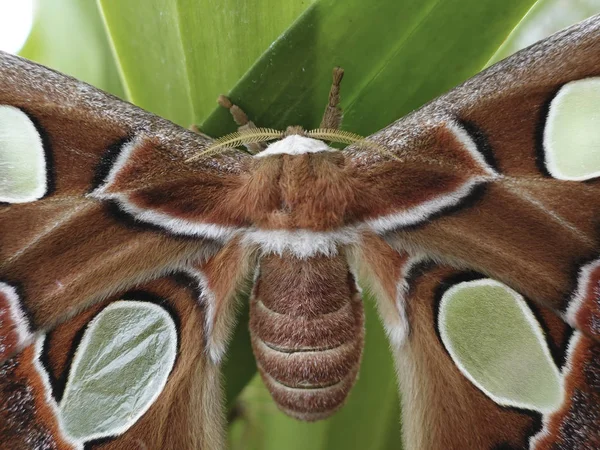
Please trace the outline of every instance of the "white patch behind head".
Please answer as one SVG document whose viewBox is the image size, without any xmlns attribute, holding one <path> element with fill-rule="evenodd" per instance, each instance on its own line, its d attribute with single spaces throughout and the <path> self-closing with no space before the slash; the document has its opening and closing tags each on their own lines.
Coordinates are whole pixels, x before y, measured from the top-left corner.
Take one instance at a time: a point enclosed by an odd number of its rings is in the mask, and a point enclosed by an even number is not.
<svg viewBox="0 0 600 450">
<path fill-rule="evenodd" d="M 254 156 L 256 158 L 282 154 L 297 155 L 308 153 L 329 152 L 337 151 L 330 147 L 322 141 L 298 135 L 291 135 L 269 145 L 266 150 L 259 153 Z"/>
<path fill-rule="evenodd" d="M 41 137 L 34 124 L 26 114 L 16 107 L 5 105 L 0 105 L 0 202 L 17 203 L 23 203 L 35 201 L 43 197 L 47 190 L 47 165 Z"/>
</svg>

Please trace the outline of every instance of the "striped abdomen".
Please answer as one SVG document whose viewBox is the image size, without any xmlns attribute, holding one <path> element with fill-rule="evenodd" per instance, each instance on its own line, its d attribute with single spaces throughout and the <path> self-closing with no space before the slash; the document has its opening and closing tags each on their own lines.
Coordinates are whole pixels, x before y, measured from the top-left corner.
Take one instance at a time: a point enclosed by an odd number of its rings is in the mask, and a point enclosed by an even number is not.
<svg viewBox="0 0 600 450">
<path fill-rule="evenodd" d="M 345 258 L 340 255 L 332 257 L 319 256 L 306 259 L 299 259 L 292 256 L 267 255 L 261 258 L 259 275 L 255 283 L 250 308 L 250 328 L 254 352 L 262 378 L 279 408 L 291 416 L 304 420 L 319 420 L 335 412 L 343 403 L 355 381 L 358 372 L 364 341 L 364 315 L 362 302 Z"/>
</svg>

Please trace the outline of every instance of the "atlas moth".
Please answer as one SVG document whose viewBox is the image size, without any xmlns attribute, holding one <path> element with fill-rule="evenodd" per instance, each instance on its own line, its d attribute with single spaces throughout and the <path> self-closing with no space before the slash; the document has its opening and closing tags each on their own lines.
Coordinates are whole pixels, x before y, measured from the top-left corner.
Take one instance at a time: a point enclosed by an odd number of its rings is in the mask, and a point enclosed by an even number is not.
<svg viewBox="0 0 600 450">
<path fill-rule="evenodd" d="M 361 357 L 364 333 L 360 282 L 373 290 L 395 359 L 402 401 L 404 444 L 409 449 L 600 449 L 600 135 L 600 15 L 557 34 L 493 66 L 415 112 L 365 139 L 340 130 L 339 88 L 342 72 L 337 69 L 321 128 L 309 131 L 293 126 L 283 131 L 257 127 L 224 96 L 220 101 L 240 124 L 240 131 L 217 140 L 181 128 L 75 80 L 15 56 L 0 54 L 0 441 L 3 448 L 222 448 L 224 425 L 219 371 L 235 319 L 235 300 L 239 291 L 250 290 L 250 327 L 258 368 L 278 407 L 303 421 L 325 418 L 341 407 L 355 380 Z M 335 141 L 349 145 L 341 151 L 329 144 Z"/>
</svg>

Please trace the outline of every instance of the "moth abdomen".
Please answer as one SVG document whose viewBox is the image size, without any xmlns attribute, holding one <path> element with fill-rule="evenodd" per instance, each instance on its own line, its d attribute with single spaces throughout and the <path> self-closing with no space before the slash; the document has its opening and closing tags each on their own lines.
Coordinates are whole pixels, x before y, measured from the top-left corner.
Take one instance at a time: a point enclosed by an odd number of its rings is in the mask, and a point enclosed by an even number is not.
<svg viewBox="0 0 600 450">
<path fill-rule="evenodd" d="M 262 378 L 279 408 L 291 416 L 304 420 L 317 420 L 328 417 L 342 405 L 355 381 L 358 372 L 364 341 L 364 315 L 362 302 L 343 256 L 327 257 L 323 256 L 301 259 L 291 256 L 268 255 L 261 259 L 260 274 L 255 283 L 250 309 L 250 328 L 253 348 Z"/>
</svg>

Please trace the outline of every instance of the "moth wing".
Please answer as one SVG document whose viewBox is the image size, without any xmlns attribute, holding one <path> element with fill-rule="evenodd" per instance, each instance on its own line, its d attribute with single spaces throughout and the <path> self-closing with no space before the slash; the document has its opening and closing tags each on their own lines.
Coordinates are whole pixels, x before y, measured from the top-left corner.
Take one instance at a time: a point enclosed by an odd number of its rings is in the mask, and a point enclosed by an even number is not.
<svg viewBox="0 0 600 450">
<path fill-rule="evenodd" d="M 228 244 L 223 250 L 203 264 L 187 266 L 167 276 L 134 286 L 92 306 L 54 328 L 0 366 L 0 440 L 11 448 L 83 448 L 94 443 L 94 448 L 121 449 L 203 448 L 210 449 L 224 448 L 224 425 L 220 367 L 227 338 L 233 327 L 236 283 L 246 276 L 250 266 L 245 263 L 240 245 Z"/>
<path fill-rule="evenodd" d="M 397 248 L 420 251 L 449 264 L 483 273 L 502 282 L 536 302 L 558 313 L 571 325 L 596 339 L 600 339 L 600 302 L 593 288 L 600 277 L 600 183 L 598 177 L 600 173 L 600 130 L 598 126 L 600 93 L 600 16 L 595 16 L 524 50 L 485 70 L 460 86 L 370 137 L 374 144 L 368 147 L 352 146 L 346 150 L 349 169 L 363 190 L 352 217 L 385 238 Z"/>
<path fill-rule="evenodd" d="M 31 341 L 36 332 L 47 330 L 89 306 L 127 288 L 176 270 L 189 261 L 203 261 L 225 245 L 244 223 L 236 212 L 234 195 L 244 171 L 245 156 L 239 152 L 224 153 L 192 163 L 184 162 L 187 158 L 200 152 L 209 144 L 208 140 L 83 83 L 21 58 L 0 52 L 0 324 L 0 334 L 5 344 L 0 351 L 0 362 Z"/>
<path fill-rule="evenodd" d="M 597 448 L 600 441 L 599 411 L 600 387 L 596 381 L 600 372 L 599 360 L 600 345 L 567 325 L 554 312 L 533 303 L 503 283 L 480 274 L 437 264 L 423 255 L 412 255 L 394 250 L 378 237 L 367 235 L 357 256 L 362 277 L 370 280 L 391 345 L 396 365 L 402 402 L 402 426 L 406 448 L 440 449 L 459 448 L 528 448 L 535 450 L 554 448 Z"/>
</svg>

